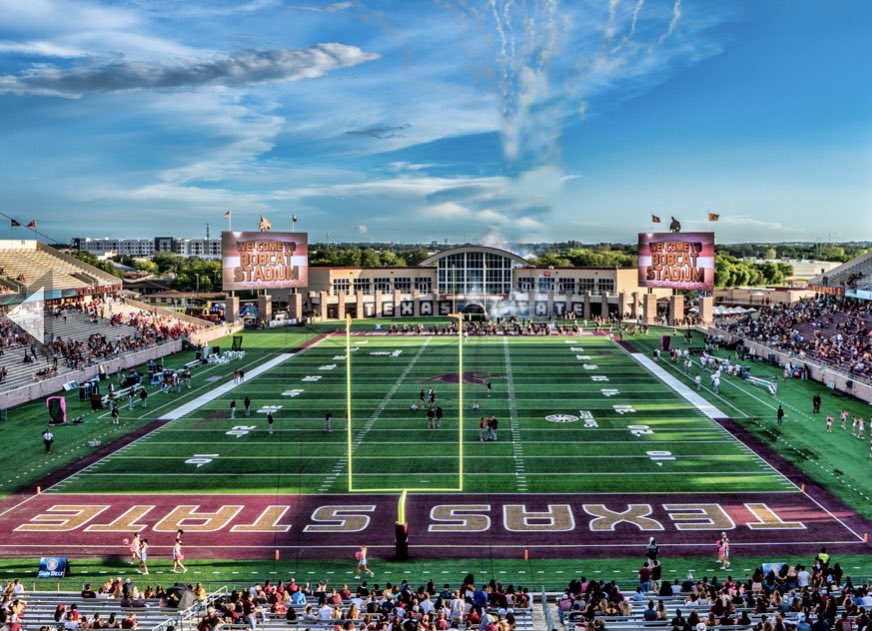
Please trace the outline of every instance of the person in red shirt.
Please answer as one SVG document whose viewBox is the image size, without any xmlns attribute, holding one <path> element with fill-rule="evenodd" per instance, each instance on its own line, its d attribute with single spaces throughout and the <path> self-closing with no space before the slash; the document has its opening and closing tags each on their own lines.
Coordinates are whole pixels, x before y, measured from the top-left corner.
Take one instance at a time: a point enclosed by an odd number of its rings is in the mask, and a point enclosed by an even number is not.
<svg viewBox="0 0 872 631">
<path fill-rule="evenodd" d="M 646 592 L 650 590 L 651 573 L 652 573 L 651 569 L 647 560 L 640 569 L 638 573 L 640 588 L 642 592 Z"/>
</svg>

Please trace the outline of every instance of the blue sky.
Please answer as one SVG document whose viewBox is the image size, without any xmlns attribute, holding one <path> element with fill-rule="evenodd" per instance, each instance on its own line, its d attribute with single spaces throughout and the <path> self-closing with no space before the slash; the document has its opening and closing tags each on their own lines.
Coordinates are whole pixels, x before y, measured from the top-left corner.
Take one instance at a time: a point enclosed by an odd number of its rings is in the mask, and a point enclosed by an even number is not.
<svg viewBox="0 0 872 631">
<path fill-rule="evenodd" d="M 208 221 L 214 234 L 225 226 L 223 212 L 232 209 L 234 229 L 254 229 L 261 213 L 278 229 L 290 228 L 293 213 L 312 240 L 437 241 L 491 243 L 543 240 L 634 241 L 636 232 L 651 230 L 650 214 L 681 219 L 685 230 L 715 228 L 718 241 L 872 240 L 872 48 L 868 45 L 872 3 L 863 0 L 730 2 L 722 0 L 289 0 L 129 1 L 0 0 L 0 210 L 63 240 L 76 236 L 203 236 Z M 719 223 L 707 223 L 707 212 L 720 213 Z"/>
</svg>

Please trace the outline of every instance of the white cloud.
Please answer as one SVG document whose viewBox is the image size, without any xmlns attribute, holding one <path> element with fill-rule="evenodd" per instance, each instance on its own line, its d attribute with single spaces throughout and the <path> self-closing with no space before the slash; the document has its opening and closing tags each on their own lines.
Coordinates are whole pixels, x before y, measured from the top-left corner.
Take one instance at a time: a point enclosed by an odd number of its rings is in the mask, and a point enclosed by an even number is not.
<svg viewBox="0 0 872 631">
<path fill-rule="evenodd" d="M 468 208 L 454 202 L 446 202 L 442 203 L 430 205 L 422 209 L 421 214 L 431 217 L 446 219 L 453 219 L 464 218 L 470 216 L 470 212 Z"/>
<path fill-rule="evenodd" d="M 315 13 L 335 13 L 349 8 L 353 6 L 353 2 L 347 1 L 340 1 L 331 3 L 322 7 L 306 5 L 291 6 L 290 8 L 301 11 Z"/>
<path fill-rule="evenodd" d="M 319 78 L 333 70 L 352 66 L 379 58 L 377 54 L 366 52 L 357 47 L 336 43 L 325 43 L 302 49 L 288 49 L 255 51 L 229 56 L 218 56 L 203 60 L 196 59 L 178 60 L 173 63 L 106 61 L 63 68 L 47 65 L 34 66 L 20 74 L 0 76 L 0 92 L 61 96 L 73 98 L 91 92 L 111 92 L 140 89 L 193 88 L 204 86 L 244 87 L 264 83 Z"/>
<path fill-rule="evenodd" d="M 86 52 L 78 48 L 63 45 L 47 41 L 16 41 L 0 40 L 0 54 L 16 54 L 43 57 L 72 58 L 83 57 L 87 55 Z"/>
</svg>

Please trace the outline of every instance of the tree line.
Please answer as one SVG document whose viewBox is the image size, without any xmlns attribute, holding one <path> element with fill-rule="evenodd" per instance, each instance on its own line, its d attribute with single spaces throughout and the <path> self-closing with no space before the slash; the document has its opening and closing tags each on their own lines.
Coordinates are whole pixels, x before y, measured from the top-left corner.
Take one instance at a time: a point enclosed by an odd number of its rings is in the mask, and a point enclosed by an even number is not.
<svg viewBox="0 0 872 631">
<path fill-rule="evenodd" d="M 843 262 L 872 250 L 872 242 L 835 244 L 785 243 L 717 244 L 715 261 L 715 287 L 779 285 L 792 275 L 791 264 L 775 262 L 771 259 L 810 259 Z M 393 244 L 314 244 L 309 247 L 309 264 L 313 266 L 373 268 L 415 266 L 438 251 L 448 249 L 448 245 Z M 526 259 L 535 267 L 589 267 L 630 268 L 636 266 L 637 244 L 584 244 L 573 240 L 561 243 L 519 244 L 518 249 L 528 253 Z M 142 272 L 168 278 L 173 289 L 184 291 L 198 290 L 209 292 L 221 291 L 221 261 L 161 252 L 146 260 L 124 255 L 113 256 L 113 261 Z M 74 257 L 116 276 L 123 277 L 124 273 L 107 260 L 99 259 L 89 252 L 73 252 Z"/>
</svg>

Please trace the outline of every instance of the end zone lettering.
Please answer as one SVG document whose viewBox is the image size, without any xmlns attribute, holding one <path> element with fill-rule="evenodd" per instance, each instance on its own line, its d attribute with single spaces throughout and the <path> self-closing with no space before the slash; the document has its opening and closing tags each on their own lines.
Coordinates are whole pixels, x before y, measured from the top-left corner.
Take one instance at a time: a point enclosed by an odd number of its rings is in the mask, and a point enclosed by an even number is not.
<svg viewBox="0 0 872 631">
<path fill-rule="evenodd" d="M 415 520 L 414 531 L 440 533 L 524 532 L 529 533 L 597 533 L 614 532 L 619 529 L 641 532 L 698 532 L 743 529 L 748 531 L 775 530 L 805 530 L 805 523 L 763 502 L 748 502 L 727 506 L 717 503 L 551 503 L 530 505 L 507 502 L 503 504 L 485 503 L 435 504 Z M 44 508 L 13 528 L 17 533 L 68 533 L 79 530 L 90 534 L 150 530 L 156 533 L 172 533 L 181 528 L 191 534 L 224 532 L 232 534 L 297 532 L 311 535 L 367 532 L 371 529 L 373 514 L 391 510 L 394 497 L 367 504 L 309 504 L 304 507 L 287 504 L 273 504 L 257 507 L 238 504 L 202 506 L 194 504 L 164 505 L 139 504 L 124 508 L 120 515 L 110 504 L 55 504 Z"/>
</svg>

